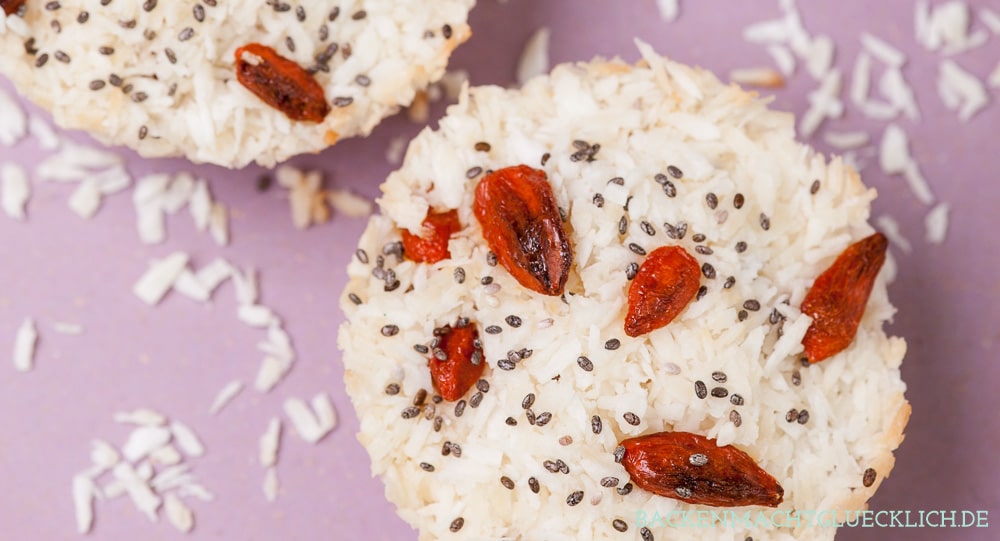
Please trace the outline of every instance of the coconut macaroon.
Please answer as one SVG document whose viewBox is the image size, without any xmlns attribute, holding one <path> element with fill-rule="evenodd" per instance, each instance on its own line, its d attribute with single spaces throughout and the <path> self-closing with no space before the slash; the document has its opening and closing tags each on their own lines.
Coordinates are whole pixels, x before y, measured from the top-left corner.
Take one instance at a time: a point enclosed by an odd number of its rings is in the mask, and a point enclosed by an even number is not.
<svg viewBox="0 0 1000 541">
<path fill-rule="evenodd" d="M 340 0 L 194 1 L 4 0 L 0 24 L 0 72 L 12 80 L 22 94 L 50 111 L 61 127 L 86 130 L 107 144 L 125 144 L 147 157 L 186 156 L 192 160 L 237 168 L 254 161 L 267 167 L 296 154 L 320 151 L 343 138 L 368 135 L 383 118 L 412 102 L 416 93 L 443 75 L 451 52 L 472 35 L 465 19 L 475 0 L 410 0 L 404 1 Z"/>
<path fill-rule="evenodd" d="M 643 60 L 634 66 L 615 60 L 560 66 L 518 90 L 487 87 L 468 89 L 435 131 L 426 130 L 411 143 L 403 165 L 382 185 L 381 214 L 372 218 L 348 269 L 350 279 L 341 302 L 347 318 L 339 333 L 349 392 L 361 421 L 360 438 L 400 515 L 420 531 L 420 539 L 700 539 L 833 539 L 835 511 L 861 510 L 890 471 L 910 412 L 899 370 L 906 343 L 882 332 L 893 312 L 880 269 L 887 245 L 867 222 L 874 193 L 838 157 L 829 161 L 795 141 L 793 116 L 768 110 L 765 101 L 706 72 L 668 61 L 640 43 Z M 710 511 L 730 522 L 701 524 Z"/>
</svg>

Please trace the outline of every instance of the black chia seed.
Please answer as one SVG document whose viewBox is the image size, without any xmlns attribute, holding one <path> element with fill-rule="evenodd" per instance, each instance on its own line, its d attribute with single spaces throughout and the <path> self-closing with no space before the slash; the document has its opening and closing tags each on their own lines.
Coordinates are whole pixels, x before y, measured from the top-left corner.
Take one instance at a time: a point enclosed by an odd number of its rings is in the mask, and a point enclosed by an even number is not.
<svg viewBox="0 0 1000 541">
<path fill-rule="evenodd" d="M 862 480 L 864 487 L 871 487 L 876 480 L 877 474 L 876 470 L 873 468 L 867 468 L 864 472 Z"/>
<path fill-rule="evenodd" d="M 587 372 L 591 372 L 594 367 L 592 361 L 588 357 L 584 356 L 580 356 L 577 360 L 577 364 L 581 367 L 580 368 Z"/>
<path fill-rule="evenodd" d="M 495 325 L 492 325 L 488 326 L 484 329 L 487 334 L 500 334 L 502 331 L 502 327 Z"/>
<path fill-rule="evenodd" d="M 631 281 L 635 278 L 637 274 L 639 269 L 639 264 L 632 262 L 627 265 L 626 270 L 626 274 L 627 280 Z"/>
<path fill-rule="evenodd" d="M 810 193 L 812 194 L 816 194 L 819 190 L 821 186 L 820 179 L 819 181 L 818 179 L 813 181 L 810 188 Z"/>
<path fill-rule="evenodd" d="M 460 417 L 463 415 L 466 408 L 467 403 L 464 399 L 458 401 L 455 406 L 454 410 L 454 414 L 456 417 Z"/>
<path fill-rule="evenodd" d="M 593 434 L 600 434 L 602 431 L 602 427 L 603 425 L 601 417 L 597 415 L 593 415 L 591 419 L 591 426 Z"/>
<path fill-rule="evenodd" d="M 714 387 L 710 394 L 714 397 L 719 398 L 723 398 L 727 397 L 729 393 L 727 389 L 723 387 Z"/>
<path fill-rule="evenodd" d="M 744 401 L 743 397 L 739 394 L 737 393 L 733 393 L 730 397 L 730 401 L 733 405 L 737 406 L 741 406 L 744 405 Z"/>
<path fill-rule="evenodd" d="M 806 424 L 809 420 L 809 412 L 806 410 L 801 410 L 798 414 L 796 421 L 801 425 Z"/>
<path fill-rule="evenodd" d="M 394 336 L 398 334 L 399 330 L 398 326 L 390 324 L 383 326 L 381 330 L 381 334 L 386 337 L 390 337 Z"/>
<path fill-rule="evenodd" d="M 770 229 L 771 222 L 769 217 L 765 214 L 761 212 L 760 219 L 760 225 L 762 229 L 766 231 Z"/>
<path fill-rule="evenodd" d="M 528 393 L 523 399 L 521 403 L 521 407 L 526 410 L 532 407 L 535 401 L 535 393 Z"/>
<path fill-rule="evenodd" d="M 632 412 L 627 412 L 623 414 L 624 420 L 629 424 L 633 426 L 638 426 L 641 421 L 637 415 Z"/>
<path fill-rule="evenodd" d="M 392 396 L 396 395 L 400 392 L 400 388 L 399 384 L 395 383 L 391 383 L 386 386 L 385 390 L 385 394 Z"/>
<path fill-rule="evenodd" d="M 528 484 L 530 489 L 533 493 L 538 494 L 540 490 L 540 485 L 535 477 L 529 477 Z"/>
<path fill-rule="evenodd" d="M 709 209 L 715 210 L 718 205 L 718 198 L 715 194 L 710 192 L 706 196 L 706 203 Z"/>
<path fill-rule="evenodd" d="M 757 311 L 760 309 L 760 305 L 759 301 L 752 299 L 744 301 L 743 306 L 746 310 L 753 311 Z"/>
<path fill-rule="evenodd" d="M 511 327 L 516 328 L 520 327 L 523 323 L 521 318 L 515 315 L 510 315 L 505 318 L 505 322 Z"/>
<path fill-rule="evenodd" d="M 464 525 L 464 518 L 458 517 L 451 522 L 449 529 L 452 532 L 457 532 L 461 530 Z"/>
<path fill-rule="evenodd" d="M 572 506 L 578 505 L 583 499 L 584 495 L 584 491 L 574 491 L 568 496 L 566 501 L 567 505 Z"/>
<path fill-rule="evenodd" d="M 419 465 L 422 470 L 429 472 L 433 472 L 435 471 L 435 467 L 431 464 L 425 462 L 421 462 Z"/>
<path fill-rule="evenodd" d="M 738 193 L 734 195 L 733 204 L 734 208 L 739 209 L 743 207 L 745 200 L 743 193 Z"/>
<path fill-rule="evenodd" d="M 606 341 L 604 346 L 606 350 L 611 350 L 611 351 L 619 349 L 621 344 L 620 340 L 616 338 L 613 338 Z"/>
<path fill-rule="evenodd" d="M 697 398 L 702 399 L 706 399 L 708 392 L 705 383 L 699 380 L 694 383 L 695 391 Z"/>
<path fill-rule="evenodd" d="M 702 265 L 701 269 L 702 273 L 705 277 L 709 279 L 713 279 L 716 277 L 716 273 L 715 269 L 711 264 L 706 262 Z"/>
<path fill-rule="evenodd" d="M 739 427 L 742 423 L 742 419 L 740 413 L 735 410 L 731 410 L 729 414 L 729 419 L 735 427 Z"/>
</svg>

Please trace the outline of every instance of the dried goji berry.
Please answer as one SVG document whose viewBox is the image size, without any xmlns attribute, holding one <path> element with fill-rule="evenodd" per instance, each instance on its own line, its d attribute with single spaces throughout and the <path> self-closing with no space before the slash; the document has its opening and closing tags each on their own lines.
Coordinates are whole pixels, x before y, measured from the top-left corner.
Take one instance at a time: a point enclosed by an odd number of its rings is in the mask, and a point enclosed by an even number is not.
<svg viewBox="0 0 1000 541">
<path fill-rule="evenodd" d="M 652 251 L 639 268 L 629 287 L 628 296 L 628 308 L 624 328 L 627 335 L 635 337 L 645 334 L 666 325 L 679 315 L 698 293 L 700 281 L 700 268 L 696 260 L 681 246 L 665 246 Z"/>
<path fill-rule="evenodd" d="M 435 332 L 438 344 L 433 350 L 428 362 L 433 383 L 438 392 L 445 400 L 452 401 L 460 399 L 479 379 L 485 368 L 478 332 L 473 322 L 460 327 L 445 326 Z"/>
<path fill-rule="evenodd" d="M 448 246 L 451 235 L 461 229 L 457 210 L 438 213 L 429 210 L 423 224 L 423 230 L 419 236 L 404 229 L 402 233 L 402 241 L 405 255 L 408 259 L 419 262 L 433 263 L 450 258 Z"/>
<path fill-rule="evenodd" d="M 17 11 L 27 0 L 0 0 L 0 6 L 4 11 L 6 15 L 11 15 L 17 12 Z"/>
<path fill-rule="evenodd" d="M 330 110 L 323 88 L 310 73 L 295 62 L 281 56 L 273 48 L 253 42 L 238 49 L 235 52 L 237 80 L 246 88 L 267 104 L 281 111 L 292 120 L 314 122 L 322 122 Z M 244 58 L 247 54 L 254 55 L 252 59 Z"/>
<path fill-rule="evenodd" d="M 621 461 L 636 486 L 655 494 L 680 500 L 688 503 L 724 507 L 756 505 L 776 507 L 783 501 L 783 489 L 775 478 L 762 469 L 748 454 L 732 446 L 719 447 L 714 439 L 686 432 L 664 432 L 624 440 L 621 444 L 625 449 Z"/>
<path fill-rule="evenodd" d="M 884 234 L 876 233 L 853 244 L 840 254 L 833 264 L 817 278 L 801 305 L 802 312 L 813 319 L 802 341 L 809 363 L 820 362 L 846 349 L 853 341 L 864 312 L 876 278 L 885 260 L 888 242 Z"/>
<path fill-rule="evenodd" d="M 474 210 L 488 245 L 496 255 L 499 263 L 524 287 L 543 294 L 557 296 L 562 295 L 572 262 L 572 250 L 550 185 L 544 171 L 522 165 L 505 168 L 486 175 L 478 184 L 475 195 Z"/>
</svg>

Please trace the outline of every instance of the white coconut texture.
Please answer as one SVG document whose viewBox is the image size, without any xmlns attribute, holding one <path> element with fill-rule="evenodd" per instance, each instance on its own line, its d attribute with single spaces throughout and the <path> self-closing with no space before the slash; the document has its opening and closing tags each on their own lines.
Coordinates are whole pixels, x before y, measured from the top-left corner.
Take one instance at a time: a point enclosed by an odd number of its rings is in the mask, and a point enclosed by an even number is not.
<svg viewBox="0 0 1000 541">
<path fill-rule="evenodd" d="M 869 205 L 875 195 L 839 158 L 830 162 L 794 140 L 793 116 L 770 111 L 755 95 L 721 83 L 710 73 L 665 60 L 640 44 L 644 60 L 634 67 L 618 61 L 563 65 L 519 90 L 485 87 L 468 90 L 436 131 L 425 130 L 410 146 L 404 164 L 382 187 L 381 216 L 373 217 L 359 244 L 371 261 L 352 260 L 342 305 L 349 319 L 340 330 L 348 390 L 361 420 L 360 438 L 400 515 L 420 530 L 420 539 L 523 539 L 527 540 L 638 539 L 637 512 L 666 517 L 671 510 L 710 510 L 636 489 L 625 497 L 599 483 L 605 477 L 629 478 L 611 453 L 623 438 L 668 430 L 691 431 L 743 449 L 784 487 L 782 510 L 862 510 L 890 469 L 910 411 L 899 372 L 905 341 L 887 336 L 881 328 L 895 311 L 888 301 L 884 276 L 877 281 L 855 339 L 847 350 L 815 366 L 801 366 L 802 338 L 811 321 L 797 309 L 814 280 L 850 244 L 870 234 Z M 565 210 L 575 258 L 565 301 L 525 290 L 501 267 L 487 266 L 487 247 L 472 209 L 477 178 L 466 178 L 471 167 L 496 170 L 519 163 L 546 170 L 558 204 Z M 637 339 L 623 333 L 628 284 L 625 267 L 644 260 L 627 247 L 633 242 L 647 250 L 678 243 L 694 255 L 697 232 L 715 253 L 695 257 L 714 266 L 718 277 L 700 280 L 708 292 L 668 325 Z M 454 404 L 443 402 L 429 409 L 444 420 L 439 433 L 425 416 L 400 418 L 421 388 L 433 393 L 426 357 L 412 346 L 431 342 L 433 329 L 462 316 L 477 324 L 488 364 L 484 377 L 491 385 L 480 406 L 455 417 Z M 450 240 L 451 259 L 431 265 L 384 258 L 401 284 L 391 293 L 372 275 L 377 256 L 407 228 L 418 233 L 427 209 L 457 209 L 463 229 Z M 655 539 L 832 539 L 836 529 L 802 525 L 796 528 L 652 528 Z M 735 407 L 728 398 L 696 398 L 695 380 L 742 395 L 745 403 Z M 520 404 L 527 393 L 535 393 L 534 413 L 551 412 L 553 420 L 544 427 L 530 426 Z M 602 145 L 593 162 L 572 160 L 575 139 Z M 683 172 L 670 199 L 655 178 L 673 165 Z M 498 370 L 496 361 L 523 347 L 534 351 L 511 371 Z M 667 238 L 663 223 L 688 222 L 688 234 L 680 241 Z M 785 415 L 792 408 L 809 410 L 808 423 L 786 422 Z M 560 459 L 568 465 L 570 474 L 548 472 L 542 462 Z M 441 456 L 445 441 L 461 444 L 462 457 Z M 749 298 L 761 304 L 740 323 L 738 313 Z M 862 478 L 867 467 L 878 471 L 875 485 L 864 488 Z M 585 493 L 581 504 L 568 507 L 567 496 L 580 489 Z M 596 436 L 590 428 L 593 414 L 603 418 L 603 431 Z M 577 366 L 580 354 L 594 362 L 592 373 Z M 479 280 L 486 275 L 501 287 L 495 294 Z M 612 529 L 615 518 L 630 525 L 625 535 Z M 716 211 L 705 205 L 710 191 L 720 199 Z M 785 318 L 776 325 L 768 321 L 775 306 Z M 512 313 L 524 321 L 517 329 L 504 321 Z M 396 336 L 382 336 L 385 324 L 400 327 Z M 448 531 L 457 516 L 465 520 L 459 533 Z M 642 419 L 637 427 L 624 421 L 626 411 Z M 402 386 L 398 396 L 383 391 L 390 382 Z M 542 487 L 537 495 L 528 488 L 532 475 Z M 460 266 L 467 277 L 461 285 L 452 276 Z M 746 198 L 741 210 L 732 205 L 737 192 Z M 609 338 L 622 341 L 618 350 L 605 349 Z M 726 372 L 726 383 L 712 381 L 714 371 Z M 502 327 L 500 335 L 482 332 L 489 324 Z M 627 234 L 618 234 L 621 216 L 628 219 Z M 508 491 L 499 477 L 508 476 L 517 486 Z M 644 219 L 657 231 L 651 236 L 641 230 Z M 475 151 L 476 142 L 489 142 L 489 152 Z M 729 418 L 735 409 L 742 417 L 739 428 Z M 769 231 L 760 226 L 761 213 L 770 218 Z M 740 240 L 748 244 L 744 254 L 733 249 Z M 722 288 L 728 276 L 736 277 L 731 289 Z M 593 202 L 596 193 L 604 195 L 603 208 Z"/>
<path fill-rule="evenodd" d="M 60 0 L 58 11 L 46 10 L 44 1 L 30 1 L 23 19 L 0 34 L 0 72 L 12 80 L 21 93 L 51 112 L 61 127 L 87 130 L 105 143 L 128 145 L 146 157 L 185 156 L 193 161 L 240 167 L 254 161 L 267 167 L 296 154 L 320 151 L 344 138 L 367 135 L 383 118 L 411 102 L 416 92 L 442 76 L 452 50 L 472 35 L 465 19 L 475 0 L 304 0 L 288 3 L 289 10 L 279 12 L 272 6 L 286 3 L 257 0 L 219 0 L 215 8 L 195 0 L 116 1 L 104 6 L 96 0 Z M 329 63 L 329 72 L 319 71 L 315 76 L 331 104 L 335 98 L 352 98 L 350 105 L 333 108 L 322 123 L 292 121 L 248 91 L 235 79 L 235 49 L 250 43 L 261 43 L 308 69 L 316 64 L 315 57 L 336 42 L 339 49 Z M 112 73 L 124 81 L 119 88 L 109 84 Z M 106 85 L 98 91 L 89 89 L 91 81 L 103 81 Z M 204 8 L 204 22 L 196 21 L 195 6 Z M 26 52 L 25 41 L 34 37 L 34 54 Z M 179 40 L 188 27 L 195 33 L 188 40 Z M 56 58 L 57 50 L 69 56 L 68 64 Z M 43 67 L 35 67 L 41 55 L 49 55 Z M 335 6 L 341 9 L 334 22 L 329 20 Z M 89 14 L 85 24 L 77 21 L 83 11 Z M 140 103 L 132 100 L 142 92 L 148 97 Z M 177 61 L 172 64 L 165 49 L 171 49 Z M 357 81 L 362 75 L 371 81 L 367 87 Z M 444 25 L 451 26 L 450 38 L 444 37 Z M 321 40 L 322 26 L 327 27 L 328 39 Z M 101 47 L 113 48 L 113 54 L 101 54 Z M 62 32 L 54 31 L 52 20 L 61 24 Z M 299 21 L 298 7 L 302 8 L 306 20 Z M 131 86 L 128 96 L 121 89 Z"/>
</svg>

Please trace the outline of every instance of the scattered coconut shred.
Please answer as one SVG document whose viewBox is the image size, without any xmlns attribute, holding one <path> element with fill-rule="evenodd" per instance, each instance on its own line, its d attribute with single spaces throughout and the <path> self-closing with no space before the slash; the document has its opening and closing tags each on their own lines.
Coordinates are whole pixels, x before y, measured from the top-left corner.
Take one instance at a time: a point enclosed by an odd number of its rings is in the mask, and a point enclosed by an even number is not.
<svg viewBox="0 0 1000 541">
<path fill-rule="evenodd" d="M 908 136 L 897 120 L 902 116 L 917 124 L 921 119 L 915 92 L 903 73 L 908 57 L 899 49 L 878 36 L 863 32 L 859 37 L 862 47 L 854 62 L 848 87 L 848 96 L 855 109 L 869 119 L 888 122 L 878 146 L 869 146 L 876 137 L 866 132 L 835 132 L 824 129 L 825 120 L 842 118 L 848 108 L 839 97 L 844 87 L 842 74 L 834 65 L 835 45 L 827 35 L 811 36 L 804 26 L 795 0 L 780 0 L 783 17 L 753 24 L 744 29 L 743 36 L 746 41 L 766 47 L 778 68 L 756 67 L 733 70 L 730 74 L 732 82 L 764 88 L 780 88 L 794 72 L 798 61 L 803 62 L 812 78 L 819 83 L 818 89 L 809 94 L 809 108 L 800 120 L 800 134 L 808 138 L 816 133 L 831 147 L 844 153 L 845 160 L 860 171 L 865 165 L 863 158 L 877 155 L 882 171 L 888 175 L 902 175 L 919 202 L 929 207 L 935 199 L 918 163 L 909 152 Z M 987 41 L 990 33 L 1000 36 L 1000 14 L 986 7 L 974 13 L 964 1 L 950 1 L 932 7 L 928 1 L 920 0 L 915 6 L 915 37 L 926 50 L 950 56 L 977 49 Z M 941 101 L 963 122 L 967 122 L 991 104 L 987 84 L 1000 88 L 1000 64 L 984 81 L 948 57 L 940 61 L 937 88 Z M 947 229 L 947 204 L 940 204 L 926 214 L 927 243 L 943 243 Z M 977 14 L 984 29 L 972 29 Z M 904 243 L 893 243 L 902 250 Z M 882 73 L 874 80 L 877 69 Z"/>
<path fill-rule="evenodd" d="M 207 502 L 214 499 L 213 494 L 201 484 L 191 471 L 188 459 L 203 457 L 205 449 L 199 438 L 191 428 L 152 409 L 138 409 L 114 414 L 115 423 L 135 425 L 123 445 L 118 448 L 103 440 L 96 439 L 91 442 L 90 467 L 79 472 L 72 478 L 72 498 L 74 503 L 77 531 L 82 534 L 90 532 L 93 527 L 96 500 L 110 500 L 128 495 L 138 511 L 144 514 L 153 522 L 158 522 L 161 507 L 169 522 L 179 531 L 190 532 L 194 526 L 194 513 L 185 501 L 193 498 Z"/>
</svg>

